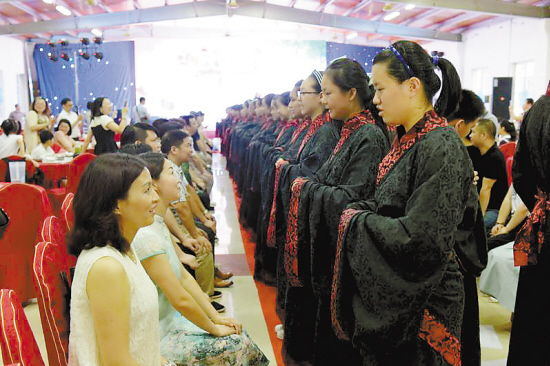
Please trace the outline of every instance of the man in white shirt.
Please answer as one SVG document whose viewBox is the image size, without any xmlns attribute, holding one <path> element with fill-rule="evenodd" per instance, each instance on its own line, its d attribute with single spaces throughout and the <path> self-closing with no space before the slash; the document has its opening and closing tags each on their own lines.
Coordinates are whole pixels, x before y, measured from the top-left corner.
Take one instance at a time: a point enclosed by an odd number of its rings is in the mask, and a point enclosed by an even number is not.
<svg viewBox="0 0 550 366">
<path fill-rule="evenodd" d="M 83 118 L 73 111 L 72 112 L 73 104 L 72 100 L 68 98 L 64 98 L 61 102 L 62 106 L 62 110 L 57 117 L 56 121 L 56 125 L 63 119 L 67 119 L 71 124 L 72 128 L 72 132 L 70 137 L 74 139 L 79 139 L 81 135 L 81 130 L 82 122 Z"/>
<path fill-rule="evenodd" d="M 31 154 L 31 158 L 35 160 L 41 160 L 48 156 L 54 156 L 55 154 L 52 148 L 53 142 L 53 134 L 48 130 L 42 130 L 39 134 L 40 139 L 41 143 L 33 150 Z"/>
<path fill-rule="evenodd" d="M 148 123 L 150 118 L 150 117 L 144 104 L 145 104 L 145 98 L 141 97 L 139 101 L 140 103 L 133 109 L 132 118 L 133 123 Z"/>
</svg>

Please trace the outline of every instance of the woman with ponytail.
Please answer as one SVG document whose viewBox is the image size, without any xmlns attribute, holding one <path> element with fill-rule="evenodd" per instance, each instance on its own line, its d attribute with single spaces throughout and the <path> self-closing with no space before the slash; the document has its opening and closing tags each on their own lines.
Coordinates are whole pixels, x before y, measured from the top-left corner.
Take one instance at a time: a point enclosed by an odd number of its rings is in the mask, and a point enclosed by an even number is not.
<svg viewBox="0 0 550 366">
<path fill-rule="evenodd" d="M 345 58 L 334 61 L 325 71 L 322 81 L 322 98 L 330 113 L 331 118 L 342 122 L 340 138 L 330 157 L 311 178 L 301 177 L 293 180 L 287 227 L 286 249 L 283 253 L 286 273 L 279 273 L 279 278 L 285 276 L 290 287 L 300 288 L 312 283 L 314 308 L 308 310 L 316 315 L 313 337 L 299 341 L 291 332 L 292 327 L 285 328 L 285 343 L 300 342 L 301 346 L 306 342 L 313 343 L 312 363 L 316 365 L 357 364 L 361 362 L 360 353 L 348 342 L 339 340 L 332 329 L 330 319 L 330 304 L 331 284 L 340 215 L 350 202 L 372 197 L 374 191 L 378 165 L 387 152 L 389 144 L 386 126 L 381 119 L 372 115 L 374 90 L 369 86 L 369 78 L 360 64 L 350 59 Z M 295 319 L 287 312 L 285 323 L 291 324 Z"/>
<path fill-rule="evenodd" d="M 374 198 L 352 204 L 343 213 L 340 221 L 331 302 L 333 328 L 340 339 L 350 339 L 363 355 L 363 365 L 461 365 L 461 347 L 460 340 L 464 295 L 463 283 L 456 254 L 453 248 L 460 236 L 459 228 L 464 220 L 474 220 L 464 214 L 476 211 L 472 201 L 474 172 L 467 152 L 453 128 L 440 116 L 448 115 L 457 108 L 461 91 L 460 80 L 452 64 L 444 59 L 430 56 L 417 43 L 400 40 L 375 56 L 372 77 L 375 93 L 373 101 L 386 125 L 397 126 L 397 135 L 389 152 L 379 165 Z M 434 106 L 432 99 L 440 88 L 440 96 Z M 435 67 L 441 68 L 442 80 L 434 72 Z"/>
</svg>

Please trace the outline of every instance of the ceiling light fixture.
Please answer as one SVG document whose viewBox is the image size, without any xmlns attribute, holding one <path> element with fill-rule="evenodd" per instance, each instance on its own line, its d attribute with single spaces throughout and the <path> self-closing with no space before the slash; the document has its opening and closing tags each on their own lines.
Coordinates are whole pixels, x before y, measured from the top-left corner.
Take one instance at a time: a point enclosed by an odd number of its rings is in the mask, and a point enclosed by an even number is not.
<svg viewBox="0 0 550 366">
<path fill-rule="evenodd" d="M 91 28 L 91 33 L 98 37 L 102 37 L 103 34 L 101 30 L 96 28 L 92 29 Z"/>
<path fill-rule="evenodd" d="M 72 12 L 67 8 L 61 5 L 57 5 L 56 8 L 57 11 L 66 16 L 68 16 L 72 15 Z"/>
<path fill-rule="evenodd" d="M 400 12 L 396 11 L 393 12 L 387 15 L 383 18 L 385 21 L 389 21 L 396 18 L 400 15 Z"/>
<path fill-rule="evenodd" d="M 53 4 L 53 0 L 42 0 L 44 3 L 49 4 Z"/>
<path fill-rule="evenodd" d="M 356 32 L 352 32 L 354 33 L 350 33 L 346 35 L 346 39 L 349 40 L 356 38 L 358 35 L 358 33 Z"/>
<path fill-rule="evenodd" d="M 417 6 L 414 4 L 409 4 L 405 6 L 405 10 L 411 10 L 415 8 Z"/>
</svg>

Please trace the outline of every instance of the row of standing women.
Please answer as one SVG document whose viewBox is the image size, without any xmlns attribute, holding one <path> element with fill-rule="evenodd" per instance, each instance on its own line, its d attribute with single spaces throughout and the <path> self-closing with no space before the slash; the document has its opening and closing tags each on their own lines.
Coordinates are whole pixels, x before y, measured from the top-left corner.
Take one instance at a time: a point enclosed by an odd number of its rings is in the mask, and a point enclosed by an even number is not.
<svg viewBox="0 0 550 366">
<path fill-rule="evenodd" d="M 291 120 L 284 125 L 262 115 L 260 123 L 250 116 L 259 107 L 253 101 L 218 126 L 229 168 L 242 196 L 241 221 L 254 229 L 256 235 L 255 278 L 277 286 L 277 312 L 284 326 L 283 358 L 286 364 L 348 365 L 460 365 L 468 345 L 461 341 L 465 295 L 465 276 L 474 279 L 480 268 L 468 273 L 486 249 L 484 240 L 474 241 L 474 226 L 480 216 L 472 163 L 458 135 L 445 118 L 457 110 L 462 90 L 459 77 L 450 61 L 430 56 L 416 43 L 400 40 L 374 57 L 371 81 L 357 62 L 347 59 L 334 60 L 324 73 L 315 71 L 292 90 L 289 108 Z M 477 338 L 477 350 L 465 364 L 480 364 L 479 343 Z M 262 108 L 273 107 L 273 101 L 264 99 Z M 442 72 L 441 80 L 435 72 L 437 67 Z M 431 102 L 438 91 L 437 103 Z M 474 328 L 479 324 L 475 313 Z"/>
</svg>

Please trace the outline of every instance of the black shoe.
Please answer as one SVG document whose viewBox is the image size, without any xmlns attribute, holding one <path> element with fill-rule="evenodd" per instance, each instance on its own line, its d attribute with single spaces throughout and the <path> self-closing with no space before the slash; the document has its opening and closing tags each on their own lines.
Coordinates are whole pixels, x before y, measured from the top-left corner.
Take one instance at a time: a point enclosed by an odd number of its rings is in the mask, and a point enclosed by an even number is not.
<svg viewBox="0 0 550 366">
<path fill-rule="evenodd" d="M 222 313 L 225 312 L 225 306 L 221 304 L 214 301 L 212 301 L 211 304 L 218 313 Z"/>
<path fill-rule="evenodd" d="M 216 290 L 212 292 L 214 293 L 208 297 L 210 297 L 210 299 L 217 299 L 222 297 L 222 292 L 221 292 L 217 290 Z"/>
</svg>

